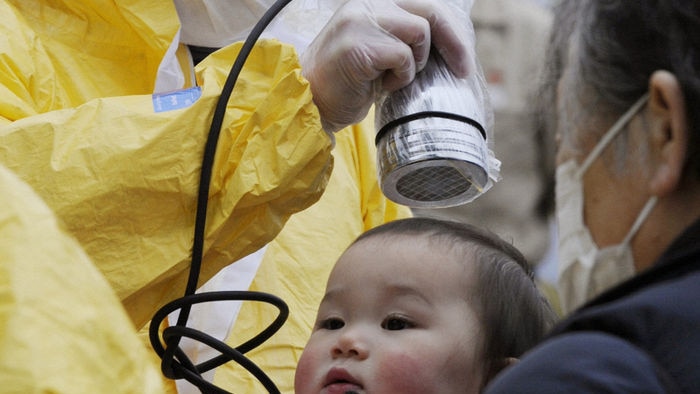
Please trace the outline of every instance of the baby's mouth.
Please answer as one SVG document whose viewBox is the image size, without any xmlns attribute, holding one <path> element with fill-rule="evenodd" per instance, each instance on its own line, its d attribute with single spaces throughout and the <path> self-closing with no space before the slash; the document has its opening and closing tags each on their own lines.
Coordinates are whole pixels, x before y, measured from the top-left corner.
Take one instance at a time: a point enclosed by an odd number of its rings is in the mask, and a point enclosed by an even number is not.
<svg viewBox="0 0 700 394">
<path fill-rule="evenodd" d="M 362 390 L 360 386 L 354 383 L 340 380 L 332 382 L 325 387 L 328 393 L 339 394 L 360 394 Z"/>
<path fill-rule="evenodd" d="M 324 388 L 324 392 L 330 394 L 360 394 L 363 390 L 361 384 L 354 379 L 349 373 L 341 369 L 334 369 L 329 373 L 328 380 Z"/>
</svg>

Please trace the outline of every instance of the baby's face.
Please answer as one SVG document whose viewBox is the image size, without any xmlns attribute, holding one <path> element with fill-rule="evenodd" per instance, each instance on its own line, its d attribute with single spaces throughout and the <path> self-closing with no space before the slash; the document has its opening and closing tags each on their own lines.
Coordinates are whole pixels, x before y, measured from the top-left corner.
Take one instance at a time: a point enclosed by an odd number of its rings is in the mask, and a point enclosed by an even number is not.
<svg viewBox="0 0 700 394">
<path fill-rule="evenodd" d="M 324 298 L 320 306 L 315 327 L 298 364 L 295 380 L 295 394 L 398 393 L 478 393 L 481 385 L 481 362 L 477 359 L 481 343 L 480 324 L 472 307 L 466 299 L 473 280 L 473 268 L 455 260 L 453 251 L 433 247 L 423 238 L 404 236 L 392 236 L 388 243 L 384 236 L 365 239 L 354 245 L 339 259 L 330 276 Z"/>
</svg>

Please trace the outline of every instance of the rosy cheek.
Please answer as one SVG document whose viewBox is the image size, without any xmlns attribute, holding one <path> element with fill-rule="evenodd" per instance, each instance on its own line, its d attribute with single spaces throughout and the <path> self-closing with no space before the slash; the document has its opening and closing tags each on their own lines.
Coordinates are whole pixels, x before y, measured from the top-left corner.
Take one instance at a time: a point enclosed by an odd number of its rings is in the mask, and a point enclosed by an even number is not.
<svg viewBox="0 0 700 394">
<path fill-rule="evenodd" d="M 432 379 L 425 373 L 431 370 L 426 364 L 426 359 L 417 352 L 415 353 L 386 354 L 375 365 L 380 366 L 376 369 L 377 374 L 375 382 L 381 382 L 381 385 L 386 388 L 383 392 L 404 393 L 423 393 L 430 392 L 431 383 Z"/>
<path fill-rule="evenodd" d="M 318 352 L 314 351 L 313 349 L 307 348 L 302 354 L 296 368 L 294 384 L 295 384 L 295 393 L 300 394 L 313 392 L 313 384 L 320 384 L 317 377 L 315 377 L 315 372 L 320 364 L 320 360 L 318 360 Z"/>
</svg>

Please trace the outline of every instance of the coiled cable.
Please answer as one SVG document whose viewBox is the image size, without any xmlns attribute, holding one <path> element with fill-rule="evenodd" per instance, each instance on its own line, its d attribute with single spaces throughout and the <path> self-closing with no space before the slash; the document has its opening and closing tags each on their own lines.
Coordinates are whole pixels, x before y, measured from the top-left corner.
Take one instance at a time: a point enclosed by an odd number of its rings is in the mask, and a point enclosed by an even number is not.
<svg viewBox="0 0 700 394">
<path fill-rule="evenodd" d="M 286 321 L 289 311 L 283 300 L 271 294 L 248 291 L 227 291 L 200 293 L 196 294 L 203 255 L 208 197 L 216 149 L 227 105 L 237 80 L 249 55 L 262 32 L 274 18 L 291 0 L 277 0 L 266 12 L 252 29 L 234 62 L 223 87 L 214 112 L 203 155 L 198 193 L 191 262 L 187 285 L 184 296 L 165 305 L 154 314 L 149 327 L 149 337 L 152 347 L 162 360 L 161 365 L 162 374 L 171 379 L 185 379 L 205 393 L 229 393 L 206 380 L 200 375 L 230 361 L 235 361 L 253 375 L 271 393 L 279 393 L 277 387 L 265 373 L 243 354 L 258 346 L 274 334 Z M 279 309 L 279 315 L 266 329 L 243 344 L 234 348 L 211 336 L 186 326 L 192 306 L 199 303 L 216 301 L 255 301 L 269 303 Z M 211 347 L 222 354 L 199 364 L 194 365 L 179 346 L 180 340 L 184 337 L 198 341 Z M 163 329 L 162 342 L 159 333 L 159 328 L 168 315 L 176 310 L 180 310 L 176 325 Z"/>
</svg>

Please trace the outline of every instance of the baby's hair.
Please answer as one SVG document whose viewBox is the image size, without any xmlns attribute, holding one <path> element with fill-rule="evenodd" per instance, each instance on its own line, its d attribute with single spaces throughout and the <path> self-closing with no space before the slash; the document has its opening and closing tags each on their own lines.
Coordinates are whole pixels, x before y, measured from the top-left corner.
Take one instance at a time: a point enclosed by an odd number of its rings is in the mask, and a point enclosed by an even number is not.
<svg viewBox="0 0 700 394">
<path fill-rule="evenodd" d="M 526 259 L 518 249 L 492 232 L 466 223 L 422 217 L 415 217 L 392 221 L 369 230 L 356 239 L 355 242 L 379 236 L 385 237 L 398 236 L 425 236 L 428 241 L 435 242 L 436 251 L 443 250 L 447 253 L 463 254 L 465 260 L 473 260 L 476 265 L 475 271 L 476 277 L 469 289 L 465 289 L 466 296 L 475 301 L 484 339 L 482 351 L 484 356 L 483 385 L 487 383 L 501 370 L 507 365 L 508 358 L 519 358 L 525 352 L 537 344 L 556 321 L 557 317 L 546 298 L 540 293 L 535 284 L 533 271 Z M 432 263 L 442 263 L 438 259 Z"/>
</svg>

